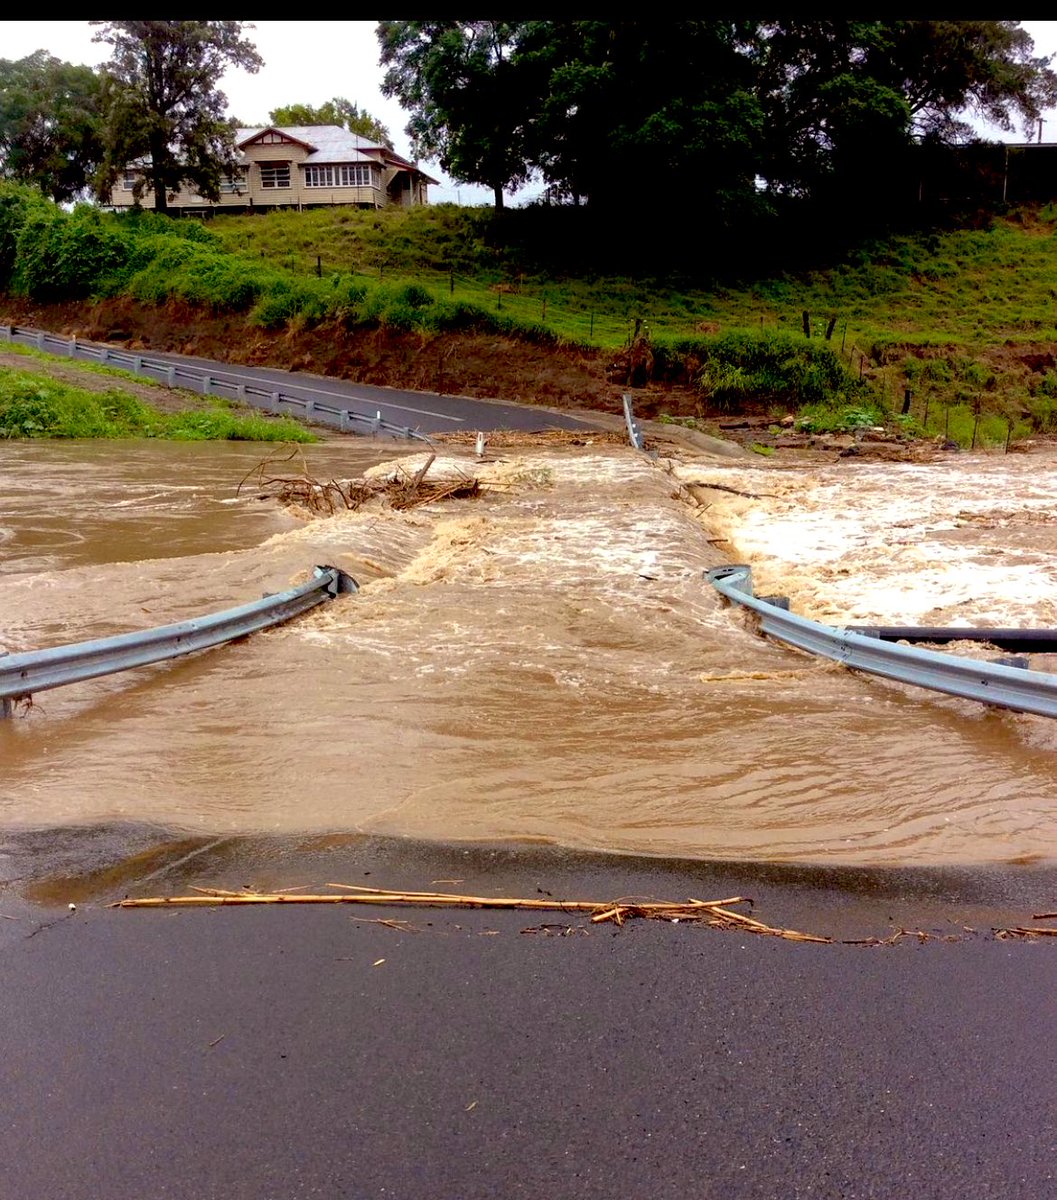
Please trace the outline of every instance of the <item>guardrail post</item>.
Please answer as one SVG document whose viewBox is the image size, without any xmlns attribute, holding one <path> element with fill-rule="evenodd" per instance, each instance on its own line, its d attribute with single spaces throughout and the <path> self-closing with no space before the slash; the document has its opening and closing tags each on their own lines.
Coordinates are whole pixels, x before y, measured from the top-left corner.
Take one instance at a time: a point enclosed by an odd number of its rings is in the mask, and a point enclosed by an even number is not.
<svg viewBox="0 0 1057 1200">
<path fill-rule="evenodd" d="M 136 376 L 143 374 L 143 361 L 142 356 L 133 356 L 133 372 Z"/>
<path fill-rule="evenodd" d="M 281 392 L 276 391 L 271 394 L 270 408 L 270 412 L 278 414 L 280 410 L 281 400 Z"/>
<path fill-rule="evenodd" d="M 0 701 L 0 720 L 9 719 L 13 716 L 14 710 L 14 700 L 5 696 Z M 0 657 L 6 657 L 9 652 L 5 651 L 0 651 Z"/>
<path fill-rule="evenodd" d="M 77 340 L 75 336 L 70 338 L 68 346 L 68 353 L 71 358 L 75 358 L 77 351 Z"/>
<path fill-rule="evenodd" d="M 376 416 L 372 423 L 372 433 L 376 435 L 380 432 L 381 429 L 382 419 L 380 410 L 376 410 Z"/>
<path fill-rule="evenodd" d="M 45 333 L 42 331 L 38 331 L 36 335 L 36 346 L 38 350 L 43 351 L 45 348 Z"/>
<path fill-rule="evenodd" d="M 624 393 L 623 402 L 625 417 L 631 443 L 637 450 L 643 450 L 644 446 L 643 436 L 633 416 L 631 395 Z"/>
<path fill-rule="evenodd" d="M 342 409 L 339 414 L 339 429 L 343 432 L 349 432 L 351 428 L 351 421 L 349 411 L 346 409 Z"/>
<path fill-rule="evenodd" d="M 238 384 L 236 388 L 236 395 L 238 400 L 245 402 L 247 397 L 246 384 Z"/>
<path fill-rule="evenodd" d="M 313 400 L 306 400 L 304 403 L 304 415 L 306 418 L 314 414 L 316 405 Z"/>
<path fill-rule="evenodd" d="M 13 335 L 13 326 L 9 325 L 0 325 L 0 335 L 4 341 L 11 342 Z"/>
<path fill-rule="evenodd" d="M 106 364 L 108 360 L 109 354 L 108 348 L 105 345 L 100 348 L 100 364 Z"/>
<path fill-rule="evenodd" d="M 211 388 L 212 382 L 210 375 L 208 373 L 204 375 L 203 374 L 201 390 L 203 394 L 208 394 Z"/>
<path fill-rule="evenodd" d="M 173 366 L 169 366 L 166 371 L 166 383 L 169 388 L 174 388 L 176 385 L 176 368 Z"/>
</svg>

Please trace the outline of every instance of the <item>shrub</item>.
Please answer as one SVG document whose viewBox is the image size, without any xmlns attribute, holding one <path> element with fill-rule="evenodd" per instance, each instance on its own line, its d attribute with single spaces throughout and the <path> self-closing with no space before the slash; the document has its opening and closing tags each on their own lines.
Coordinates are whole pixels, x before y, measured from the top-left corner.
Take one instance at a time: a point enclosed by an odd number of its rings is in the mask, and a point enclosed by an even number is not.
<svg viewBox="0 0 1057 1200">
<path fill-rule="evenodd" d="M 111 228 L 104 226 L 99 212 L 87 206 L 78 206 L 71 215 L 57 208 L 29 211 L 16 237 L 16 260 L 11 282 L 14 290 L 37 300 L 52 301 L 83 298 L 94 294 L 103 278 L 122 272 L 127 267 L 129 243 Z"/>
<path fill-rule="evenodd" d="M 656 373 L 673 374 L 680 369 L 689 372 L 709 403 L 724 410 L 751 404 L 763 407 L 783 406 L 797 409 L 806 404 L 837 404 L 865 392 L 864 386 L 848 372 L 839 356 L 827 343 L 773 330 L 762 331 L 734 330 L 717 336 L 655 343 L 653 349 Z"/>
</svg>

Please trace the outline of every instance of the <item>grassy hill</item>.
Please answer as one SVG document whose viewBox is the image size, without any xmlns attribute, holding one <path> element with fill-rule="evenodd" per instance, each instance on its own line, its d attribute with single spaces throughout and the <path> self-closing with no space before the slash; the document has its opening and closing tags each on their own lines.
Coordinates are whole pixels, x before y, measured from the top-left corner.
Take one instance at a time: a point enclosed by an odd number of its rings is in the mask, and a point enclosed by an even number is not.
<svg viewBox="0 0 1057 1200">
<path fill-rule="evenodd" d="M 364 370 L 363 348 L 374 335 L 372 370 L 390 350 L 418 364 L 388 381 L 452 391 L 470 383 L 458 374 L 476 354 L 478 394 L 488 394 L 488 347 L 503 344 L 508 375 L 519 370 L 510 346 L 534 347 L 523 360 L 525 398 L 532 396 L 541 354 L 581 356 L 579 366 L 595 375 L 594 396 L 636 385 L 649 392 L 651 409 L 663 408 L 663 390 L 674 387 L 672 412 L 705 416 L 726 412 L 795 413 L 806 428 L 831 429 L 884 422 L 962 442 L 995 442 L 1057 428 L 1057 207 L 1011 211 L 982 227 L 880 237 L 838 253 L 833 237 L 801 232 L 754 246 L 709 247 L 706 231 L 683 225 L 684 256 L 671 257 L 675 223 L 662 234 L 651 228 L 658 219 L 631 215 L 621 229 L 595 229 L 584 210 L 514 210 L 497 220 L 489 210 L 442 205 L 403 211 L 316 210 L 168 221 L 148 213 L 117 216 L 79 208 L 69 215 L 23 190 L 0 184 L 0 289 L 35 303 L 96 302 L 166 314 L 170 325 L 196 330 L 212 319 L 225 340 L 299 350 L 308 369 Z M 787 260 L 827 265 L 811 270 L 778 270 L 783 238 Z M 352 348 L 343 361 L 325 358 L 332 346 Z"/>
<path fill-rule="evenodd" d="M 664 345 L 732 330 L 777 330 L 803 339 L 805 311 L 814 339 L 823 338 L 833 323 L 830 346 L 842 356 L 853 376 L 862 378 L 871 399 L 897 413 L 912 389 L 910 427 L 967 441 L 975 424 L 979 441 L 1005 440 L 1012 418 L 1014 437 L 1054 427 L 1057 415 L 1057 206 L 1021 209 L 994 220 L 988 228 L 898 235 L 865 243 L 828 268 L 703 286 L 686 281 L 562 273 L 559 260 L 527 265 L 516 227 L 517 213 L 509 214 L 510 245 L 496 246 L 489 212 L 444 205 L 407 212 L 364 213 L 321 210 L 216 219 L 211 227 L 228 247 L 304 274 L 337 270 L 388 282 L 415 281 L 440 297 L 453 297 L 549 330 L 562 339 L 610 348 L 626 345 L 638 322 L 645 322 L 654 343 Z"/>
</svg>

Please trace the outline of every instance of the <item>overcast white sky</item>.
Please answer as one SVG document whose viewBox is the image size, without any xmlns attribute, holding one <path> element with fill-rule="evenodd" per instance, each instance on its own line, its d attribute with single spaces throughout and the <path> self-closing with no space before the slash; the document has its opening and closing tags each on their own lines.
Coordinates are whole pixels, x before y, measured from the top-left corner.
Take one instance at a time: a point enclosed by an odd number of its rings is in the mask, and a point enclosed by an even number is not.
<svg viewBox="0 0 1057 1200">
<path fill-rule="evenodd" d="M 255 75 L 230 69 L 220 82 L 229 102 L 229 113 L 248 125 L 265 123 L 269 111 L 279 105 L 300 102 L 318 105 L 335 96 L 343 96 L 378 118 L 390 129 L 397 151 L 409 156 L 411 147 L 403 128 L 408 118 L 397 102 L 381 96 L 382 73 L 374 21 L 259 21 L 246 34 L 256 46 L 266 65 Z M 92 42 L 94 28 L 86 21 L 0 21 L 0 58 L 19 59 L 42 48 L 63 61 L 97 66 L 109 57 L 108 46 Z M 427 172 L 443 180 L 442 186 L 429 189 L 432 201 L 450 200 L 465 204 L 491 203 L 489 189 L 451 183 L 435 164 L 422 163 Z M 1021 22 L 1035 41 L 1036 55 L 1057 54 L 1057 22 Z M 1047 113 L 1042 140 L 1057 141 L 1057 109 Z M 989 136 L 1012 141 L 1026 140 L 1023 129 L 1010 134 L 987 130 Z M 529 185 L 518 197 L 519 202 L 540 193 L 541 185 Z"/>
</svg>

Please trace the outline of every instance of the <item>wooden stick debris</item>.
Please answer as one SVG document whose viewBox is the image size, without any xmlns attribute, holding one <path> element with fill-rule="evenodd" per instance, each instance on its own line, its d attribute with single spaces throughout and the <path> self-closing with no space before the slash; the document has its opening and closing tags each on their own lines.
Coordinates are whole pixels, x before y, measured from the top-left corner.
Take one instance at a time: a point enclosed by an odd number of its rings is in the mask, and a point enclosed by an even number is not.
<svg viewBox="0 0 1057 1200">
<path fill-rule="evenodd" d="M 701 924 L 784 938 L 790 940 L 830 944 L 833 938 L 771 926 L 732 910 L 731 906 L 754 903 L 750 898 L 737 896 L 711 901 L 691 898 L 685 902 L 656 901 L 627 897 L 605 902 L 463 895 L 434 892 L 395 891 L 347 884 L 327 884 L 340 891 L 320 894 L 260 893 L 250 891 L 230 892 L 220 889 L 195 888 L 196 895 L 165 897 L 129 898 L 116 902 L 109 907 L 134 908 L 205 905 L 278 904 L 367 904 L 570 912 L 590 914 L 591 923 L 612 923 L 620 927 L 628 920 L 637 918 Z"/>
</svg>

